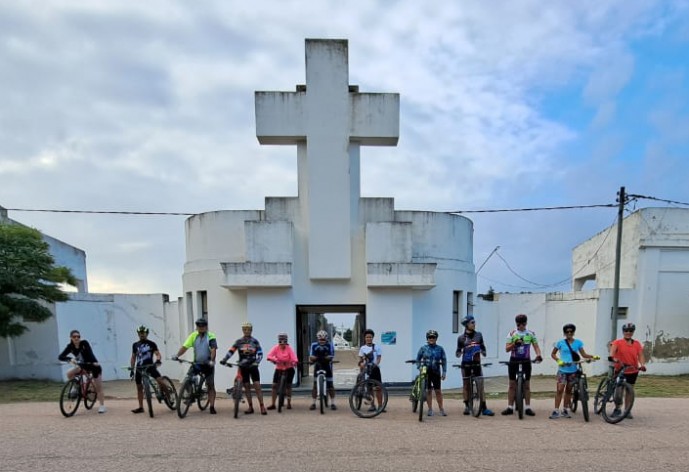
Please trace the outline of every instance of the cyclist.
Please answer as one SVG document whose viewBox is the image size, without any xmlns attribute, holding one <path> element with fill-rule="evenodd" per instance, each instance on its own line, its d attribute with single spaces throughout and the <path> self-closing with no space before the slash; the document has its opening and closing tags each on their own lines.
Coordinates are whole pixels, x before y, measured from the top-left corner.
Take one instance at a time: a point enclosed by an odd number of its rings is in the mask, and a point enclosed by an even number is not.
<svg viewBox="0 0 689 472">
<path fill-rule="evenodd" d="M 281 375 L 286 375 L 286 390 L 285 394 L 287 401 L 286 409 L 291 409 L 291 402 L 292 384 L 298 360 L 297 356 L 291 347 L 288 343 L 288 337 L 287 333 L 279 333 L 277 337 L 279 343 L 271 348 L 267 355 L 267 360 L 276 365 L 273 377 L 271 396 L 271 405 L 267 407 L 267 410 L 275 410 L 276 404 L 278 385 Z"/>
<path fill-rule="evenodd" d="M 633 323 L 627 323 L 622 326 L 623 337 L 612 342 L 610 348 L 610 357 L 615 364 L 614 368 L 616 373 L 622 368 L 622 364 L 632 366 L 625 369 L 625 377 L 628 384 L 630 384 L 633 392 L 639 371 L 646 371 L 646 363 L 642 344 L 633 338 L 636 327 Z M 613 416 L 618 416 L 623 413 L 620 411 L 619 404 L 613 412 Z M 629 401 L 631 397 L 627 396 L 625 399 L 625 411 L 629 406 Z M 633 417 L 630 411 L 626 418 L 631 420 Z"/>
<path fill-rule="evenodd" d="M 382 349 L 373 343 L 373 339 L 375 335 L 374 331 L 371 329 L 366 329 L 364 332 L 364 340 L 365 344 L 361 346 L 358 354 L 360 359 L 359 364 L 360 369 L 363 370 L 367 364 L 371 364 L 372 368 L 370 374 L 370 378 L 378 381 L 382 383 L 382 380 L 379 365 L 382 359 Z M 376 394 L 378 405 L 382 405 L 382 391 L 377 388 Z M 376 411 L 375 405 L 371 405 L 368 411 Z"/>
<path fill-rule="evenodd" d="M 244 414 L 253 414 L 254 412 L 250 382 L 253 382 L 254 391 L 258 400 L 261 414 L 266 416 L 267 412 L 264 404 L 260 381 L 260 372 L 258 366 L 263 357 L 263 350 L 258 340 L 252 336 L 253 326 L 249 321 L 242 324 L 243 336 L 235 341 L 223 358 L 220 362 L 224 365 L 232 356 L 237 350 L 239 353 L 239 359 L 238 364 L 244 383 L 244 387 L 249 406 Z"/>
<path fill-rule="evenodd" d="M 597 357 L 587 354 L 583 348 L 583 342 L 574 338 L 576 327 L 574 324 L 568 323 L 563 326 L 564 338 L 555 343 L 550 357 L 558 363 L 557 383 L 557 387 L 554 404 L 555 409 L 549 417 L 550 419 L 565 418 L 571 418 L 567 407 L 571 401 L 571 394 L 573 385 L 577 380 L 577 374 L 578 366 L 571 363 L 579 361 L 582 357 L 586 359 L 593 359 Z M 564 392 L 564 405 L 561 413 L 559 409 L 563 395 Z"/>
<path fill-rule="evenodd" d="M 516 329 L 511 330 L 507 337 L 506 348 L 506 352 L 510 352 L 510 363 L 508 366 L 509 386 L 508 393 L 508 407 L 502 411 L 501 415 L 512 415 L 514 412 L 514 405 L 516 394 L 517 374 L 521 362 L 524 374 L 524 391 L 525 409 L 524 413 L 528 416 L 535 416 L 534 412 L 531 408 L 530 404 L 531 350 L 532 346 L 536 354 L 535 362 L 542 362 L 541 352 L 534 332 L 526 328 L 527 322 L 527 315 L 523 314 L 518 314 L 515 318 Z"/>
<path fill-rule="evenodd" d="M 428 330 L 426 334 L 427 343 L 420 348 L 417 354 L 417 366 L 421 365 L 423 358 L 428 364 L 428 369 L 427 371 L 429 388 L 427 394 L 428 416 L 433 416 L 434 414 L 432 407 L 432 391 L 434 389 L 439 410 L 440 416 L 447 416 L 443 407 L 443 397 L 441 389 L 441 381 L 445 380 L 447 371 L 447 360 L 444 348 L 437 344 L 438 332 L 434 330 Z"/>
<path fill-rule="evenodd" d="M 205 377 L 208 390 L 208 396 L 210 407 L 210 414 L 216 415 L 215 405 L 216 392 L 214 382 L 214 375 L 215 371 L 214 367 L 217 350 L 217 340 L 215 334 L 208 330 L 208 322 L 205 318 L 200 318 L 195 321 L 196 330 L 190 334 L 178 351 L 176 355 L 172 357 L 172 360 L 176 360 L 186 352 L 189 348 L 193 348 L 194 352 L 194 363 L 197 364 L 200 371 Z"/>
<path fill-rule="evenodd" d="M 476 331 L 475 326 L 476 324 L 474 316 L 470 315 L 463 318 L 461 322 L 465 329 L 464 333 L 458 337 L 457 342 L 456 357 L 461 358 L 461 366 L 463 379 L 467 379 L 471 376 L 482 378 L 481 355 L 485 357 L 487 352 L 483 337 L 481 332 Z M 478 382 L 479 392 L 481 403 L 480 408 L 484 416 L 494 416 L 494 412 L 486 407 L 484 384 L 482 380 Z M 469 396 L 470 384 L 466 380 L 463 384 L 464 415 L 469 415 L 470 411 L 469 404 L 470 400 Z"/>
<path fill-rule="evenodd" d="M 324 329 L 317 332 L 317 341 L 311 344 L 309 354 L 309 361 L 314 364 L 314 381 L 312 391 L 312 404 L 309 409 L 316 410 L 316 397 L 317 389 L 316 385 L 317 377 L 316 372 L 321 369 L 325 371 L 326 382 L 327 386 L 327 392 L 331 400 L 330 405 L 331 410 L 336 410 L 335 399 L 335 392 L 333 380 L 333 368 L 332 364 L 335 354 L 333 345 L 329 341 L 328 333 Z"/>
<path fill-rule="evenodd" d="M 60 354 L 57 358 L 63 362 L 69 362 L 77 366 L 67 372 L 68 379 L 72 379 L 82 369 L 92 374 L 94 386 L 95 386 L 99 405 L 98 413 L 105 413 L 107 409 L 104 404 L 104 398 L 101 374 L 102 368 L 94 354 L 90 345 L 87 340 L 81 338 L 79 330 L 72 330 L 70 333 L 70 342 Z M 69 357 L 70 353 L 72 357 Z"/>
<path fill-rule="evenodd" d="M 143 403 L 143 399 L 144 395 L 142 381 L 142 373 L 134 367 L 146 368 L 147 372 L 156 380 L 162 392 L 167 392 L 167 387 L 163 381 L 161 376 L 156 367 L 161 365 L 161 355 L 156 343 L 148 339 L 149 329 L 145 326 L 141 324 L 136 331 L 139 337 L 139 341 L 133 343 L 130 364 L 131 369 L 129 377 L 134 378 L 136 386 L 139 407 L 131 411 L 136 414 L 144 412 Z"/>
</svg>

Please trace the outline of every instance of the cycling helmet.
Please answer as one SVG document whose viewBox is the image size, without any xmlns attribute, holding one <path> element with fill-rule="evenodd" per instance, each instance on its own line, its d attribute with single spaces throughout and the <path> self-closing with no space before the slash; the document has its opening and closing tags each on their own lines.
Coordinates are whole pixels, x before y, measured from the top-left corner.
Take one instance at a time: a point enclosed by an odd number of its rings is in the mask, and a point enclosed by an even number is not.
<svg viewBox="0 0 689 472">
<path fill-rule="evenodd" d="M 244 329 L 247 328 L 251 330 L 253 329 L 253 327 L 252 323 L 248 322 L 244 322 L 241 326 L 243 330 Z"/>
<path fill-rule="evenodd" d="M 574 324 L 570 323 L 563 325 L 563 332 L 570 330 L 574 332 L 576 331 L 576 327 Z"/>
<path fill-rule="evenodd" d="M 635 324 L 633 323 L 627 323 L 622 326 L 622 330 L 623 332 L 625 331 L 630 332 L 628 331 L 634 332 L 636 328 Z"/>
<path fill-rule="evenodd" d="M 325 339 L 323 340 L 328 340 L 328 336 L 329 338 L 327 331 L 323 330 L 321 330 L 317 332 L 316 336 L 318 340 Z"/>
<path fill-rule="evenodd" d="M 426 339 L 428 339 L 432 337 L 438 338 L 438 332 L 435 330 L 428 330 L 426 333 Z"/>
<path fill-rule="evenodd" d="M 465 327 L 471 322 L 475 321 L 475 320 L 474 316 L 470 315 L 468 315 L 462 319 L 461 324 Z"/>
<path fill-rule="evenodd" d="M 371 329 L 366 329 L 363 333 L 364 337 L 369 334 L 372 336 L 375 336 L 375 332 Z"/>
<path fill-rule="evenodd" d="M 136 330 L 137 333 L 144 333 L 148 334 L 149 333 L 149 329 L 144 325 L 140 325 Z"/>
<path fill-rule="evenodd" d="M 287 342 L 288 341 L 288 337 L 287 333 L 282 332 L 280 333 L 279 333 L 277 337 L 278 341 L 283 341 Z"/>
<path fill-rule="evenodd" d="M 196 326 L 200 326 L 199 327 L 203 326 L 207 327 L 208 326 L 208 322 L 207 320 L 203 318 L 200 318 L 195 321 Z"/>
<path fill-rule="evenodd" d="M 522 323 L 527 323 L 528 317 L 527 319 L 527 315 L 523 314 L 517 314 L 515 318 L 515 323 L 519 324 Z"/>
</svg>

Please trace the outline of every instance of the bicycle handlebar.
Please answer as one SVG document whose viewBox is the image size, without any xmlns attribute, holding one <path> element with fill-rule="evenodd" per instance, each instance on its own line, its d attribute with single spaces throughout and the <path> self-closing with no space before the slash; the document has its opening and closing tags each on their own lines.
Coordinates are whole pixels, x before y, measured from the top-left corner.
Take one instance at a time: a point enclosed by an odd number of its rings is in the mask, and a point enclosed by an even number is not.
<svg viewBox="0 0 689 472">
<path fill-rule="evenodd" d="M 475 363 L 470 363 L 462 365 L 463 364 L 452 364 L 452 367 L 458 368 L 463 367 L 468 367 L 481 366 L 485 367 L 490 366 L 493 364 L 491 362 L 487 363 L 473 362 Z"/>
</svg>

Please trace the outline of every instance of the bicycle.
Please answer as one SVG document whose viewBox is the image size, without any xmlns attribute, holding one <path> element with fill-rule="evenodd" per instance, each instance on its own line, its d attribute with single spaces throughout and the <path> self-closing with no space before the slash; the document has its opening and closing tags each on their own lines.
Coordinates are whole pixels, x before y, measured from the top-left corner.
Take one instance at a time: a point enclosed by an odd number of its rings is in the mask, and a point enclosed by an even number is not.
<svg viewBox="0 0 689 472">
<path fill-rule="evenodd" d="M 190 406 L 195 402 L 200 410 L 203 411 L 209 406 L 209 400 L 205 375 L 201 372 L 199 364 L 182 359 L 176 359 L 181 363 L 188 363 L 190 366 L 180 388 L 177 404 L 177 413 L 180 418 L 184 418 L 186 415 Z"/>
<path fill-rule="evenodd" d="M 280 414 L 284 406 L 286 395 L 287 397 L 288 383 L 287 385 L 288 379 L 287 372 L 295 367 L 292 364 L 287 362 L 281 362 L 276 364 L 276 369 L 278 366 L 283 368 L 278 370 L 280 379 L 278 383 L 277 396 L 277 410 Z M 288 401 L 292 402 L 291 401 L 291 397 L 288 397 Z M 291 408 L 288 404 L 288 409 Z"/>
<path fill-rule="evenodd" d="M 412 403 L 412 411 L 415 413 L 418 409 L 419 421 L 423 422 L 423 408 L 427 398 L 427 393 L 429 388 L 428 379 L 428 359 L 424 357 L 419 364 L 416 359 L 404 361 L 407 363 L 415 364 L 419 365 L 419 373 L 414 380 L 412 384 L 412 389 L 410 395 L 410 400 Z"/>
<path fill-rule="evenodd" d="M 524 364 L 531 363 L 536 363 L 530 359 L 526 359 L 524 360 L 500 361 L 500 364 L 507 365 L 514 364 L 518 364 L 517 378 L 516 383 L 517 381 L 515 396 L 515 406 L 520 420 L 523 419 L 524 413 L 524 401 L 525 397 L 524 384 L 526 380 L 523 368 Z"/>
<path fill-rule="evenodd" d="M 154 396 L 159 403 L 163 403 L 171 410 L 177 410 L 178 395 L 174 384 L 170 378 L 166 376 L 161 376 L 162 382 L 166 385 L 162 389 L 157 380 L 152 377 L 148 370 L 152 365 L 136 366 L 132 369 L 130 366 L 125 367 L 126 370 L 133 371 L 141 375 L 142 388 L 150 418 L 154 418 L 153 403 Z"/>
<path fill-rule="evenodd" d="M 243 393 L 244 383 L 239 364 L 221 361 L 220 364 L 229 368 L 233 367 L 237 367 L 237 369 L 233 384 L 233 386 L 227 389 L 226 392 L 233 401 L 233 415 L 236 420 L 239 415 L 239 409 L 240 405 L 243 401 Z"/>
<path fill-rule="evenodd" d="M 350 408 L 354 414 L 362 418 L 372 418 L 378 415 L 384 411 L 388 401 L 388 392 L 386 388 L 380 381 L 370 378 L 374 365 L 372 362 L 366 362 L 363 370 L 358 374 L 356 382 L 349 395 L 349 402 Z"/>
<path fill-rule="evenodd" d="M 624 364 L 622 366 L 616 373 L 613 365 L 611 366 L 607 377 L 602 379 L 597 389 L 594 401 L 594 413 L 603 415 L 603 418 L 607 423 L 614 424 L 618 423 L 627 418 L 633 406 L 635 397 L 633 387 L 626 381 L 625 370 L 635 366 Z M 623 406 L 623 410 L 619 409 Z"/>
<path fill-rule="evenodd" d="M 466 367 L 471 371 L 469 377 L 462 377 L 464 382 L 468 382 L 469 388 L 469 393 L 467 405 L 469 409 L 469 413 L 477 419 L 482 413 L 482 403 L 481 394 L 483 383 L 483 376 L 473 376 L 474 368 L 478 366 L 485 367 L 492 365 L 492 363 L 486 363 L 474 362 L 472 363 L 468 363 L 464 365 L 458 364 L 453 364 L 453 367 L 459 368 Z"/>
<path fill-rule="evenodd" d="M 565 365 L 577 365 L 576 377 L 572 387 L 570 404 L 568 406 L 571 412 L 575 413 L 577 411 L 579 402 L 581 405 L 581 409 L 585 422 L 589 422 L 589 406 L 588 402 L 589 398 L 588 385 L 587 377 L 582 368 L 582 364 L 592 362 L 592 359 L 588 359 L 562 364 Z"/>
<path fill-rule="evenodd" d="M 84 407 L 88 410 L 92 409 L 95 404 L 97 398 L 97 394 L 93 380 L 92 374 L 83 368 L 87 363 L 80 363 L 75 365 L 81 368 L 73 377 L 65 383 L 61 391 L 59 402 L 60 411 L 66 417 L 74 416 L 83 398 Z"/>
<path fill-rule="evenodd" d="M 325 410 L 328 405 L 327 385 L 327 381 L 325 376 L 326 372 L 323 368 L 319 361 L 315 361 L 310 363 L 316 366 L 315 374 L 316 378 L 316 397 L 319 401 L 320 413 L 324 414 Z M 333 360 L 329 360 L 330 364 L 339 362 L 334 360 Z"/>
</svg>

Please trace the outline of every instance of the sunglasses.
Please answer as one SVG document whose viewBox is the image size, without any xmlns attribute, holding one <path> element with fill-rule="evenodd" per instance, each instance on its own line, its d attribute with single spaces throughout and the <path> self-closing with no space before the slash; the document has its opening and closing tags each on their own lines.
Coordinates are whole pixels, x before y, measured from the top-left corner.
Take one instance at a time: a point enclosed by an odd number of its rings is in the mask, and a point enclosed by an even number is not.
<svg viewBox="0 0 689 472">
<path fill-rule="evenodd" d="M 563 332 L 566 334 L 572 334 L 575 332 L 572 330 L 567 330 Z"/>
<path fill-rule="evenodd" d="M 634 333 L 635 330 L 631 329 L 624 329 L 623 332 L 628 333 L 626 332 Z"/>
<path fill-rule="evenodd" d="M 431 336 L 427 337 L 427 339 L 437 339 L 437 337 L 435 336 Z"/>
<path fill-rule="evenodd" d="M 281 344 L 287 344 L 287 341 L 285 340 L 279 340 L 278 343 Z"/>
<path fill-rule="evenodd" d="M 80 335 L 72 335 L 71 338 L 75 339 L 79 339 L 80 337 Z"/>
</svg>

